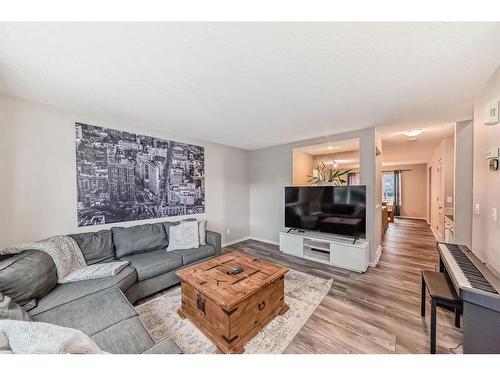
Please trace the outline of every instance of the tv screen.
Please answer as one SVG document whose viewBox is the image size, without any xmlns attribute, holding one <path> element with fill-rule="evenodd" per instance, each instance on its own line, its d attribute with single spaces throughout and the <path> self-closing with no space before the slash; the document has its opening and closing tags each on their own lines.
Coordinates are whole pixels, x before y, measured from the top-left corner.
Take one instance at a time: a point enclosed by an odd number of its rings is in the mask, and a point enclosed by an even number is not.
<svg viewBox="0 0 500 375">
<path fill-rule="evenodd" d="M 285 227 L 295 229 L 300 229 L 310 231 L 317 231 L 355 237 L 366 237 L 366 186 L 361 185 L 359 186 L 321 186 L 299 187 L 285 187 Z"/>
</svg>

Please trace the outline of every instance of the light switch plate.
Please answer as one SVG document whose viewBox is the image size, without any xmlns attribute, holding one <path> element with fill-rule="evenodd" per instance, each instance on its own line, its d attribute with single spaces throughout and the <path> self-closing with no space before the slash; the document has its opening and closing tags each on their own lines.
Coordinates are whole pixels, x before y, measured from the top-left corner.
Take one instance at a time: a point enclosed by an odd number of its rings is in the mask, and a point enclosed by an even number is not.
<svg viewBox="0 0 500 375">
<path fill-rule="evenodd" d="M 449 203 L 453 203 L 453 197 L 451 196 L 449 196 L 446 198 L 446 202 Z"/>
</svg>

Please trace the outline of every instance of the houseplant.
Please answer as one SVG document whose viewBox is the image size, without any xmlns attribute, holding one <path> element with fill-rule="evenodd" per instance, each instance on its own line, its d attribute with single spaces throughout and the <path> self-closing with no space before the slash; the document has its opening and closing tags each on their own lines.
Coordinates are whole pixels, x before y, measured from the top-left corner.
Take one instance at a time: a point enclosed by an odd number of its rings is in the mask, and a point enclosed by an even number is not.
<svg viewBox="0 0 500 375">
<path fill-rule="evenodd" d="M 336 186 L 340 186 L 345 184 L 346 182 L 345 176 L 353 170 L 351 169 L 339 169 L 329 168 L 321 161 L 318 165 L 316 169 L 317 171 L 317 175 L 308 175 L 309 179 L 308 182 L 313 185 L 330 184 Z"/>
</svg>

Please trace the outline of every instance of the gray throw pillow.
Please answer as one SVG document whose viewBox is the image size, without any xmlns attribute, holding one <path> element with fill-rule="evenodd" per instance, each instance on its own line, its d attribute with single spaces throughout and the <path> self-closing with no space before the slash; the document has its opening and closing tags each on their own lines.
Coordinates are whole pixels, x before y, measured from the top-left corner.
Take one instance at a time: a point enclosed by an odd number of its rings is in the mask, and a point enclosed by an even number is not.
<svg viewBox="0 0 500 375">
<path fill-rule="evenodd" d="M 198 221 L 199 229 L 199 241 L 200 245 L 206 245 L 206 228 L 207 220 L 200 220 Z"/>
<path fill-rule="evenodd" d="M 142 252 L 164 249 L 168 246 L 168 242 L 164 226 L 160 223 L 156 223 L 154 224 L 147 224 L 134 226 L 125 228 L 123 227 L 115 227 L 111 229 L 116 252 L 116 258 L 120 258 L 124 256 Z"/>
<path fill-rule="evenodd" d="M 20 305 L 15 302 L 8 296 L 0 292 L 0 320 L 6 319 L 10 320 L 14 320 L 31 321 L 31 317 L 28 314 Z"/>
<path fill-rule="evenodd" d="M 77 243 L 81 250 L 88 265 L 109 261 L 115 259 L 115 248 L 113 242 L 111 230 L 101 230 L 97 232 L 78 233 L 69 235 Z"/>
<path fill-rule="evenodd" d="M 32 250 L 28 250 L 18 254 L 0 259 L 0 292 L 8 296 L 17 303 L 23 306 L 27 304 L 32 307 L 36 306 L 32 299 L 40 299 L 46 295 L 57 286 L 57 274 L 54 262 L 50 256 L 44 252 Z M 28 310 L 28 306 L 24 308 Z"/>
</svg>

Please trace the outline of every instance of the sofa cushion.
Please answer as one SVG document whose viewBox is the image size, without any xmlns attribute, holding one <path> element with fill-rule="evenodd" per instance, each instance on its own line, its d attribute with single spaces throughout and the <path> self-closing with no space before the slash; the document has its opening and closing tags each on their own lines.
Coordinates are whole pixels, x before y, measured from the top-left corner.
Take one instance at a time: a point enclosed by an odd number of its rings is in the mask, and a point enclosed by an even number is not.
<svg viewBox="0 0 500 375">
<path fill-rule="evenodd" d="M 140 299 L 148 296 L 165 289 L 180 283 L 180 280 L 175 271 L 170 272 L 161 274 L 155 277 L 150 278 L 146 280 L 139 281 L 126 290 L 124 293 L 128 300 L 132 303 L 134 303 Z"/>
<path fill-rule="evenodd" d="M 5 295 L 0 292 L 0 320 L 12 320 L 31 321 L 31 318 L 25 310 L 18 304 L 12 300 L 9 296 Z"/>
<path fill-rule="evenodd" d="M 211 257 L 215 255 L 215 248 L 211 245 L 204 245 L 197 248 L 181 250 L 173 250 L 172 252 L 177 254 L 181 256 L 183 261 L 183 265 L 186 265 L 197 262 L 206 258 Z"/>
<path fill-rule="evenodd" d="M 147 224 L 134 226 L 126 228 L 122 227 L 115 227 L 111 229 L 116 252 L 116 257 L 119 258 L 136 253 L 145 252 L 167 248 L 168 242 L 165 229 L 162 223 L 157 223 L 155 224 Z"/>
<path fill-rule="evenodd" d="M 110 230 L 101 230 L 96 232 L 82 233 L 73 234 L 69 235 L 72 239 L 76 241 L 81 250 L 88 265 L 94 264 L 115 259 L 115 250 L 112 237 L 112 234 Z"/>
<path fill-rule="evenodd" d="M 137 316 L 124 320 L 123 320 L 97 333 L 91 337 L 99 347 L 100 349 L 113 354 L 141 354 L 153 346 L 154 342 L 141 321 Z"/>
<path fill-rule="evenodd" d="M 162 250 L 151 251 L 149 252 L 131 255 L 122 258 L 119 260 L 125 260 L 130 262 L 130 265 L 136 269 L 139 281 L 145 280 L 176 269 L 182 267 L 182 257 L 179 255 L 162 249 Z"/>
<path fill-rule="evenodd" d="M 109 288 L 116 287 L 123 291 L 127 290 L 131 286 L 137 281 L 137 275 L 135 269 L 129 266 L 122 269 L 116 276 L 74 282 L 65 284 L 60 284 L 50 293 L 38 301 L 38 306 L 29 312 L 34 319 L 39 314 L 53 308 L 67 303 L 87 295 Z"/>
<path fill-rule="evenodd" d="M 0 260 L 0 292 L 9 296 L 12 300 L 21 305 L 25 305 L 35 299 L 41 298 L 48 294 L 57 284 L 57 275 L 55 265 L 51 257 L 44 252 L 32 250 L 28 250 L 12 256 L 4 257 Z"/>
<path fill-rule="evenodd" d="M 90 336 L 95 334 L 123 320 L 136 316 L 137 313 L 118 288 L 109 288 L 82 297 L 67 303 L 57 306 L 34 317 L 35 321 L 50 323 L 70 328 L 77 329 Z"/>
</svg>

